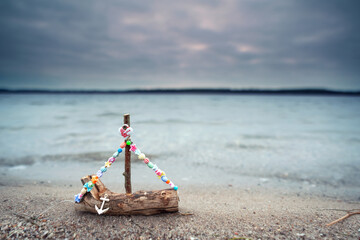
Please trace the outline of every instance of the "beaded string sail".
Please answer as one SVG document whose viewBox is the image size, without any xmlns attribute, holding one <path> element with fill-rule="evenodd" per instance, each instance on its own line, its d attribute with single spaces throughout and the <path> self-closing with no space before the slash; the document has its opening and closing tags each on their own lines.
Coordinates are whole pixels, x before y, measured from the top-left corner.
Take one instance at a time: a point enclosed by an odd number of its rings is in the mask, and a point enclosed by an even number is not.
<svg viewBox="0 0 360 240">
<path fill-rule="evenodd" d="M 75 197 L 75 202 L 80 203 L 86 193 L 91 191 L 98 179 L 102 177 L 104 172 L 108 171 L 107 170 L 116 159 L 126 146 L 126 145 L 130 145 L 130 151 L 138 155 L 138 159 L 143 161 L 147 166 L 153 170 L 158 177 L 160 179 L 167 184 L 169 184 L 174 190 L 178 190 L 178 186 L 175 185 L 171 180 L 167 178 L 166 173 L 162 170 L 155 164 L 152 163 L 140 150 L 130 139 L 133 129 L 126 124 L 124 124 L 120 129 L 119 127 L 119 132 L 125 140 L 120 144 L 120 148 L 105 162 L 104 166 L 97 171 L 96 176 L 94 175 L 89 182 L 85 183 L 81 191 Z"/>
</svg>

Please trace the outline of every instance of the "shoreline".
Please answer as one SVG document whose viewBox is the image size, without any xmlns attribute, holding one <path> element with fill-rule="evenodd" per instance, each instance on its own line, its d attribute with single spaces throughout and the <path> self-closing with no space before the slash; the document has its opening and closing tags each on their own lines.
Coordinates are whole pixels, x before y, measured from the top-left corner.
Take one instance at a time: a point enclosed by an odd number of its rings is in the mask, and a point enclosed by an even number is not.
<svg viewBox="0 0 360 240">
<path fill-rule="evenodd" d="M 168 165 L 167 168 L 169 173 L 181 189 L 184 188 L 191 189 L 197 186 L 202 186 L 202 188 L 241 189 L 249 191 L 253 189 L 261 189 L 261 191 L 274 191 L 283 194 L 292 194 L 298 196 L 309 196 L 320 197 L 344 201 L 360 201 L 360 197 L 358 193 L 360 189 L 358 186 L 341 184 L 335 185 L 309 178 L 301 180 L 295 179 L 290 176 L 284 177 L 257 175 L 237 175 L 223 174 L 221 178 L 213 178 L 218 175 L 217 169 L 208 168 L 206 173 L 196 174 L 202 170 L 194 168 L 185 175 L 176 171 L 173 165 Z M 38 185 L 55 184 L 61 187 L 70 186 L 77 186 L 81 189 L 80 177 L 87 175 L 96 173 L 94 171 L 96 164 L 85 162 L 79 162 L 63 161 L 62 163 L 49 161 L 38 161 L 34 164 L 23 166 L 22 165 L 11 167 L 0 167 L 0 181 L 2 186 L 16 186 L 36 184 Z M 154 177 L 148 168 L 144 168 L 142 163 L 135 161 L 132 165 L 132 179 L 133 191 L 144 190 L 142 187 L 146 189 L 151 190 L 166 188 L 166 184 Z M 121 162 L 104 176 L 102 180 L 107 187 L 113 191 L 120 192 L 124 191 L 124 178 L 122 174 L 123 167 Z M 62 184 L 58 184 L 58 179 L 61 179 Z"/>
</svg>

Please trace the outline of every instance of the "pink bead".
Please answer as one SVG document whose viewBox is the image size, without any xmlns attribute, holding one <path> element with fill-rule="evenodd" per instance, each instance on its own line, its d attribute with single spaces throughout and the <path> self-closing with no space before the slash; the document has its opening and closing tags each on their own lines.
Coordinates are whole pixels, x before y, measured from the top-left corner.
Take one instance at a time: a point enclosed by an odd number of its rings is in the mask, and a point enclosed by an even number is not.
<svg viewBox="0 0 360 240">
<path fill-rule="evenodd" d="M 111 163 L 113 163 L 116 159 L 113 157 L 111 157 L 107 160 Z"/>
<path fill-rule="evenodd" d="M 145 164 L 148 164 L 149 163 L 149 159 L 147 158 L 145 158 L 144 161 Z"/>
<path fill-rule="evenodd" d="M 130 145 L 130 151 L 135 152 L 135 151 L 137 148 L 135 144 L 131 144 L 133 145 Z"/>
<path fill-rule="evenodd" d="M 173 182 L 171 182 L 169 183 L 170 187 L 174 187 L 175 186 Z"/>
<path fill-rule="evenodd" d="M 83 196 L 82 194 L 79 194 L 79 195 L 80 200 Z"/>
<path fill-rule="evenodd" d="M 158 170 L 154 172 L 159 176 L 161 176 L 162 172 L 161 170 Z"/>
</svg>

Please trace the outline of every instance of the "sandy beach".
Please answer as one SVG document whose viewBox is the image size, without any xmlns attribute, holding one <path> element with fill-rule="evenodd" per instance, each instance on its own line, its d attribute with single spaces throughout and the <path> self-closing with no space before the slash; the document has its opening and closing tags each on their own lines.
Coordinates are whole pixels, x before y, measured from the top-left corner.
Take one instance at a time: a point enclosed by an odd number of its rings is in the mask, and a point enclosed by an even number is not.
<svg viewBox="0 0 360 240">
<path fill-rule="evenodd" d="M 13 181 L 10 185 L 1 186 L 1 239 L 32 239 L 36 238 L 57 239 L 198 239 L 352 239 L 358 239 L 360 235 L 360 219 L 358 214 L 330 227 L 324 225 L 346 214 L 338 209 L 348 210 L 360 208 L 360 203 L 352 201 L 308 195 L 289 194 L 275 190 L 258 187 L 251 189 L 241 189 L 230 186 L 226 187 L 201 188 L 197 187 L 185 188 L 180 191 L 179 213 L 163 214 L 151 216 L 98 216 L 94 214 L 77 212 L 74 209 L 73 196 L 78 190 L 80 186 L 51 184 L 42 182 L 30 183 Z"/>
</svg>

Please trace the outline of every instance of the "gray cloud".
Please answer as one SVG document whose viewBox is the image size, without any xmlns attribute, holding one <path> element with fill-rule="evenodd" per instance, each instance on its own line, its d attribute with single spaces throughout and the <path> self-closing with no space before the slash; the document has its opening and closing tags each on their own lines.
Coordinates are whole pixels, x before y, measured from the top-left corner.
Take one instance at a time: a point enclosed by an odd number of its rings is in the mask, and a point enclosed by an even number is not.
<svg viewBox="0 0 360 240">
<path fill-rule="evenodd" d="M 359 70 L 360 50 L 359 15 L 356 10 L 360 4 L 356 1 L 272 1 L 183 1 L 179 2 L 159 1 L 57 1 L 6 1 L 0 1 L 0 87 L 21 88 L 90 88 L 111 89 L 173 87 L 231 87 L 235 88 L 260 87 L 266 88 L 289 87 L 322 87 L 342 89 L 360 89 Z"/>
</svg>

